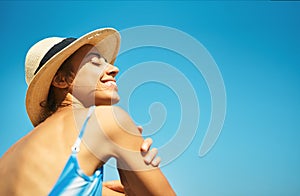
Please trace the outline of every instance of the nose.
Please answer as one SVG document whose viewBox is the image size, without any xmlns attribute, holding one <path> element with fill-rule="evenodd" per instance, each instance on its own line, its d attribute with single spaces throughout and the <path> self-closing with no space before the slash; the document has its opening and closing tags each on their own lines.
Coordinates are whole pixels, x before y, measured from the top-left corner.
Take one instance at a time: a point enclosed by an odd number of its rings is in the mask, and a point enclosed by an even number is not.
<svg viewBox="0 0 300 196">
<path fill-rule="evenodd" d="M 108 64 L 108 66 L 106 70 L 106 74 L 114 77 L 119 73 L 119 69 L 115 66 L 111 64 Z"/>
</svg>

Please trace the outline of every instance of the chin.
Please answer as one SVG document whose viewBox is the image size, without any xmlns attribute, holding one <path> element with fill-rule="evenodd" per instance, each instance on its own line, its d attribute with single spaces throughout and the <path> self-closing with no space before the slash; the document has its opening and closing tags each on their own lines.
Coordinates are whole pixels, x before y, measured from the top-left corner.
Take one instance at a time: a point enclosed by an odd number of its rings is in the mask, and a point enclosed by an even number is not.
<svg viewBox="0 0 300 196">
<path fill-rule="evenodd" d="M 111 105 L 117 104 L 120 100 L 120 97 L 116 97 L 118 98 L 111 99 L 110 104 Z"/>
</svg>

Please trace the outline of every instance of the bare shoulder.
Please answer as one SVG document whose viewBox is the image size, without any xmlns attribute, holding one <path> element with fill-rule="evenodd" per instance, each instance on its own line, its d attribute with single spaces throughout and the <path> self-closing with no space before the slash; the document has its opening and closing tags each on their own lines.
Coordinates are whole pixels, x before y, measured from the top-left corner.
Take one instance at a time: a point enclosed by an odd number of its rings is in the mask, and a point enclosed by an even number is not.
<svg viewBox="0 0 300 196">
<path fill-rule="evenodd" d="M 92 151 L 96 154 L 98 158 L 103 157 L 107 158 L 112 156 L 115 157 L 120 157 L 121 151 L 120 149 L 125 149 L 137 151 L 140 151 L 140 147 L 143 141 L 143 139 L 141 135 L 133 121 L 127 112 L 121 108 L 117 106 L 97 106 L 95 109 L 95 115 L 92 116 L 92 122 L 88 124 L 88 130 L 85 134 L 86 144 L 88 144 Z"/>
<path fill-rule="evenodd" d="M 95 110 L 96 114 L 100 121 L 101 119 L 102 118 L 107 120 L 111 120 L 118 123 L 122 123 L 130 121 L 132 122 L 132 120 L 128 113 L 125 110 L 118 106 L 97 106 Z"/>
<path fill-rule="evenodd" d="M 114 137 L 114 135 L 119 136 L 119 134 L 132 134 L 140 137 L 140 133 L 137 128 L 129 114 L 119 106 L 98 106 L 95 111 L 97 120 L 100 126 L 100 128 L 104 130 L 109 136 Z"/>
</svg>

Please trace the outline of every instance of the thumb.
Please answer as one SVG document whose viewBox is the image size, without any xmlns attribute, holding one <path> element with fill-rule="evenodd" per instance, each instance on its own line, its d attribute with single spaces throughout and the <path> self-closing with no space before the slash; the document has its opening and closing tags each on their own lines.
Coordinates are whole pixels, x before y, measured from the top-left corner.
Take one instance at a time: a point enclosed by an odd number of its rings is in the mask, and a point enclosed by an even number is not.
<svg viewBox="0 0 300 196">
<path fill-rule="evenodd" d="M 142 134 L 143 130 L 143 127 L 141 126 L 137 126 L 138 129 L 141 134 Z"/>
<path fill-rule="evenodd" d="M 103 182 L 103 186 L 104 186 L 112 190 L 119 192 L 124 193 L 124 187 L 119 180 L 115 180 L 111 181 Z"/>
</svg>

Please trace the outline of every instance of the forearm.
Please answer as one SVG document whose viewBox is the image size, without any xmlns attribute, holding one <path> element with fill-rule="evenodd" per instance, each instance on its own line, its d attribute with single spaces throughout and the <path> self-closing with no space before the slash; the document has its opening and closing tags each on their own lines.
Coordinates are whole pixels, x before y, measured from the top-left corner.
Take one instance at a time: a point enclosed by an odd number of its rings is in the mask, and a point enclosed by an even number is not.
<svg viewBox="0 0 300 196">
<path fill-rule="evenodd" d="M 119 174 L 120 178 L 121 181 L 124 187 L 124 191 L 126 196 L 133 196 L 135 195 L 126 178 L 124 171 L 120 169 L 118 169 Z"/>
<path fill-rule="evenodd" d="M 118 169 L 121 181 L 125 188 L 125 194 L 129 196 L 134 196 L 138 195 L 149 196 L 155 195 L 156 196 L 172 196 L 176 195 L 169 183 L 159 168 L 156 168 L 152 170 L 142 171 L 130 171 L 126 170 Z"/>
</svg>

